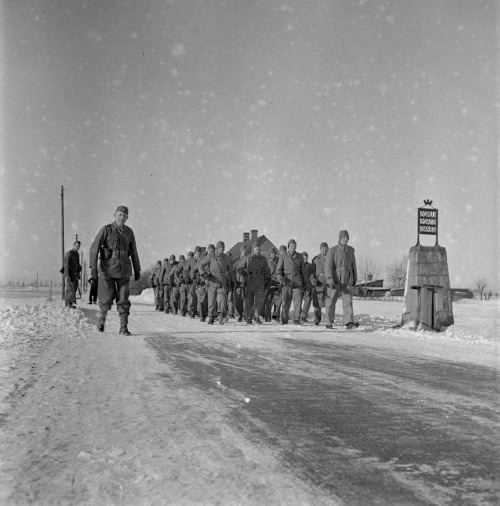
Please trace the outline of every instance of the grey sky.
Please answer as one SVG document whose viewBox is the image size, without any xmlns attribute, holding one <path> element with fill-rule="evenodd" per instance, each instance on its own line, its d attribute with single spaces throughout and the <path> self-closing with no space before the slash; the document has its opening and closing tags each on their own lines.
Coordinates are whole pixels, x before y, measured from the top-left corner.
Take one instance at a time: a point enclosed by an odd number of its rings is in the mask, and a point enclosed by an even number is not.
<svg viewBox="0 0 500 506">
<path fill-rule="evenodd" d="M 2 75 L 1 226 L 0 279 L 32 279 L 38 270 L 42 278 L 57 279 L 60 262 L 60 185 L 66 188 L 66 250 L 77 232 L 87 259 L 90 244 L 100 227 L 111 221 L 117 204 L 130 206 L 129 225 L 134 229 L 144 268 L 158 259 L 222 239 L 229 246 L 240 240 L 243 232 L 256 228 L 278 245 L 294 236 L 300 249 L 315 255 L 321 242 L 336 243 L 339 229 L 348 228 L 358 255 L 371 255 L 384 265 L 405 254 L 416 241 L 416 210 L 428 197 L 440 211 L 440 244 L 447 248 L 452 286 L 468 286 L 478 277 L 496 277 L 498 252 L 497 69 L 496 9 L 494 0 L 402 1 L 272 1 L 230 0 L 39 1 L 2 1 Z"/>
</svg>

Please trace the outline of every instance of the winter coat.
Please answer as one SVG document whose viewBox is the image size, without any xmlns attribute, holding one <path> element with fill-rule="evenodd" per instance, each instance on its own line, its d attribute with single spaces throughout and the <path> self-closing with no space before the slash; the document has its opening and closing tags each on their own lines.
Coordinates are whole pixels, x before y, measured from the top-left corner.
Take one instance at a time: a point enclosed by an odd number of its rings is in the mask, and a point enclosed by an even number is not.
<svg viewBox="0 0 500 506">
<path fill-rule="evenodd" d="M 304 260 L 304 267 L 306 275 L 306 282 L 304 286 L 305 291 L 306 290 L 311 290 L 316 281 L 315 272 L 315 266 L 311 263 L 305 262 Z"/>
<path fill-rule="evenodd" d="M 291 284 L 297 288 L 306 286 L 306 274 L 302 255 L 296 252 L 292 255 L 288 252 L 280 255 L 277 266 L 277 278 L 280 284 L 287 285 Z"/>
<path fill-rule="evenodd" d="M 355 249 L 347 245 L 344 247 L 338 243 L 335 247 L 330 248 L 326 256 L 324 270 L 326 281 L 328 285 L 340 285 L 354 286 L 357 281 L 357 273 L 355 257 Z"/>
<path fill-rule="evenodd" d="M 189 274 L 189 283 L 193 283 L 197 282 L 198 278 L 197 269 L 197 265 L 199 261 L 199 258 L 194 257 L 186 260 L 189 267 L 188 276 Z"/>
<path fill-rule="evenodd" d="M 271 274 L 266 257 L 259 255 L 250 254 L 246 258 L 246 262 L 240 262 L 237 270 L 239 274 L 246 277 L 247 283 L 252 283 L 264 287 L 271 277 Z"/>
<path fill-rule="evenodd" d="M 212 255 L 208 255 L 201 259 L 198 265 L 198 269 L 201 273 L 203 269 L 208 268 L 209 274 L 208 280 L 229 289 L 234 282 L 234 274 L 232 268 L 232 263 L 229 257 L 226 254 L 222 253 L 219 255 L 216 254 Z"/>
<path fill-rule="evenodd" d="M 156 264 L 150 277 L 150 283 L 152 287 L 156 287 L 158 285 L 159 281 L 159 275 L 161 268 L 161 264 Z"/>
<path fill-rule="evenodd" d="M 103 227 L 94 240 L 90 249 L 90 258 L 89 264 L 90 268 L 96 267 L 98 262 L 98 254 L 100 257 L 99 270 L 105 277 L 114 278 L 130 278 L 132 275 L 132 265 L 135 274 L 140 273 L 141 268 L 134 234 L 131 228 L 125 225 L 120 230 L 116 223 L 114 222 Z"/>
<path fill-rule="evenodd" d="M 79 253 L 73 249 L 72 249 L 65 253 L 63 267 L 63 272 L 65 277 L 70 277 L 71 281 L 75 281 L 79 278 L 79 274 L 82 270 L 79 259 Z"/>
<path fill-rule="evenodd" d="M 276 272 L 278 262 L 278 258 L 276 256 L 274 260 L 269 259 L 268 257 L 268 265 L 270 272 L 270 277 L 271 275 L 269 286 L 271 287 L 275 287 L 279 286 L 279 283 L 277 277 L 277 270 Z"/>
<path fill-rule="evenodd" d="M 326 256 L 325 257 L 321 253 L 314 257 L 312 263 L 315 267 L 316 289 L 318 292 L 322 292 L 325 290 L 326 282 L 326 278 L 324 272 L 324 268 Z"/>
<path fill-rule="evenodd" d="M 173 278 L 174 273 L 175 269 L 179 262 L 175 262 L 171 265 L 168 261 L 167 263 L 163 264 L 159 277 L 160 283 L 162 285 L 172 285 L 174 281 Z"/>
</svg>

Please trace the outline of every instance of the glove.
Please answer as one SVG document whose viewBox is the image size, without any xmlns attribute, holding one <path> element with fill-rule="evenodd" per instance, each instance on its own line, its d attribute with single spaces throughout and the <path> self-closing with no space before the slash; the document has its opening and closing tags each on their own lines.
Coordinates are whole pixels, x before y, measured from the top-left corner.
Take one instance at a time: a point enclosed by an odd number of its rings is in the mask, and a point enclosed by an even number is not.
<svg viewBox="0 0 500 506">
<path fill-rule="evenodd" d="M 134 272 L 134 280 L 137 281 L 139 280 L 141 275 L 140 271 L 136 271 L 138 272 Z"/>
<path fill-rule="evenodd" d="M 97 273 L 97 269 L 96 267 L 92 267 L 91 270 L 91 278 L 93 278 L 97 279 L 98 275 Z"/>
<path fill-rule="evenodd" d="M 313 278 L 312 280 L 311 278 L 311 285 L 313 286 L 317 286 L 317 280 Z"/>
</svg>

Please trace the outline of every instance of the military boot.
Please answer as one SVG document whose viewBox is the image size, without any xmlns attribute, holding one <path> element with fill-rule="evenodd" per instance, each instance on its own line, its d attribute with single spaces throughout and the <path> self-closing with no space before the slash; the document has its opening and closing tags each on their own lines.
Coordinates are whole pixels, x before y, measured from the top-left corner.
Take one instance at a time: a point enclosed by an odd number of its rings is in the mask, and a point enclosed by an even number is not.
<svg viewBox="0 0 500 506">
<path fill-rule="evenodd" d="M 101 311 L 100 314 L 97 326 L 97 330 L 100 332 L 103 332 L 105 327 L 105 324 L 107 313 L 106 311 Z"/>
<path fill-rule="evenodd" d="M 128 329 L 127 327 L 128 323 L 128 316 L 120 316 L 120 327 L 119 334 L 127 336 L 130 336 L 131 334 Z"/>
</svg>

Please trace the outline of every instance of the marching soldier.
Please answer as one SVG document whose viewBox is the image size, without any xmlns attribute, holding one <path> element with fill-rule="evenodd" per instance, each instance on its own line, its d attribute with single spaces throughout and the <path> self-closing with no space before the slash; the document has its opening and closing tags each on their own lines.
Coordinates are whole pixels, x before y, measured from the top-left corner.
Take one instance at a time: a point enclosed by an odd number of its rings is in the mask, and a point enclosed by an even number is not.
<svg viewBox="0 0 500 506">
<path fill-rule="evenodd" d="M 232 264 L 229 258 L 224 252 L 225 246 L 223 241 L 218 241 L 214 255 L 209 255 L 200 261 L 199 270 L 203 269 L 206 266 L 209 272 L 208 279 L 208 308 L 209 324 L 213 324 L 217 314 L 221 325 L 227 322 L 227 294 L 233 282 L 233 277 Z"/>
<path fill-rule="evenodd" d="M 292 300 L 294 307 L 294 318 L 293 323 L 300 325 L 300 318 L 302 299 L 302 290 L 306 283 L 306 275 L 302 255 L 296 252 L 296 241 L 292 238 L 288 243 L 288 251 L 280 256 L 277 267 L 277 278 L 282 286 L 282 324 L 287 324 L 289 319 L 289 312 Z"/>
<path fill-rule="evenodd" d="M 177 273 L 177 269 L 181 266 L 185 260 L 185 255 L 179 255 L 179 261 L 174 263 L 170 276 L 171 288 L 170 303 L 171 311 L 173 315 L 177 315 L 179 311 L 180 287 L 181 281 Z"/>
<path fill-rule="evenodd" d="M 312 263 L 315 269 L 315 280 L 313 283 L 312 297 L 314 310 L 314 321 L 315 325 L 319 325 L 322 317 L 321 308 L 325 306 L 326 288 L 326 280 L 324 272 L 325 259 L 329 248 L 327 243 L 323 242 L 320 246 L 320 253 L 314 257 Z"/>
<path fill-rule="evenodd" d="M 159 286 L 159 275 L 161 268 L 161 260 L 158 260 L 154 268 L 150 277 L 150 283 L 153 288 L 154 292 L 155 311 L 158 311 L 160 307 L 159 294 L 160 293 Z"/>
<path fill-rule="evenodd" d="M 260 318 L 264 304 L 265 292 L 267 284 L 271 277 L 271 275 L 267 260 L 261 253 L 260 247 L 256 241 L 252 245 L 252 254 L 246 257 L 246 262 L 239 269 L 239 274 L 246 276 L 246 284 L 245 307 L 247 324 L 252 324 L 252 318 L 258 324 L 262 323 Z"/>
<path fill-rule="evenodd" d="M 175 259 L 175 255 L 171 254 L 169 258 L 168 262 L 164 263 L 160 272 L 160 281 L 163 288 L 164 313 L 172 312 L 171 300 L 172 284 L 172 278 L 173 270 L 177 264 Z"/>
<path fill-rule="evenodd" d="M 239 273 L 238 270 L 240 267 L 243 268 L 246 261 L 247 252 L 246 248 L 243 244 L 240 248 L 240 257 L 233 262 L 233 271 L 235 282 L 235 286 L 233 295 L 235 311 L 235 317 L 237 314 L 237 321 L 242 322 L 245 315 L 244 305 L 245 297 L 245 288 L 246 281 L 245 276 Z"/>
<path fill-rule="evenodd" d="M 349 240 L 349 235 L 347 230 L 341 230 L 339 233 L 339 241 L 337 245 L 329 249 L 325 259 L 325 266 L 324 270 L 327 286 L 325 305 L 325 320 L 327 329 L 332 329 L 334 321 L 335 307 L 338 298 L 342 295 L 343 313 L 343 322 L 347 329 L 355 328 L 359 326 L 359 322 L 354 322 L 352 299 L 352 287 L 356 284 L 357 278 L 357 273 L 354 248 L 346 244 Z"/>
<path fill-rule="evenodd" d="M 276 270 L 278 262 L 277 253 L 273 247 L 269 252 L 268 265 L 271 278 L 267 286 L 264 305 L 264 316 L 266 322 L 271 322 L 272 319 L 278 321 L 280 316 L 281 304 L 281 288 L 276 276 Z"/>
<path fill-rule="evenodd" d="M 185 316 L 188 311 L 188 298 L 190 286 L 190 282 L 189 275 L 190 266 L 189 261 L 194 257 L 194 253 L 191 251 L 187 253 L 187 258 L 182 262 L 179 261 L 176 271 L 176 275 L 178 279 L 179 287 L 179 309 L 181 316 Z"/>
<path fill-rule="evenodd" d="M 200 258 L 196 266 L 196 269 L 198 273 L 198 284 L 196 293 L 198 304 L 198 312 L 200 316 L 200 321 L 205 323 L 208 312 L 208 287 L 209 267 L 201 266 L 201 262 L 209 257 L 214 256 L 215 252 L 215 247 L 213 244 L 209 244 L 205 253 Z"/>
<path fill-rule="evenodd" d="M 106 316 L 116 298 L 120 320 L 120 328 L 119 333 L 123 335 L 130 335 L 127 325 L 130 311 L 129 289 L 133 266 L 135 281 L 139 280 L 141 268 L 134 234 L 131 228 L 125 225 L 128 218 L 128 208 L 124 206 L 118 206 L 114 215 L 115 221 L 101 229 L 92 244 L 90 251 L 89 265 L 91 270 L 91 277 L 97 278 L 98 268 L 98 255 L 100 256 L 98 293 L 100 312 L 101 310 L 98 326 L 98 331 L 104 331 Z"/>
<path fill-rule="evenodd" d="M 305 285 L 303 288 L 303 303 L 302 310 L 300 318 L 301 322 L 307 323 L 308 322 L 307 318 L 311 304 L 312 300 L 312 295 L 313 285 L 315 282 L 315 269 L 313 265 L 308 262 L 308 253 L 303 251 L 302 255 L 304 260 L 304 267 L 306 275 Z"/>
<path fill-rule="evenodd" d="M 189 277 L 188 306 L 188 312 L 191 318 L 195 318 L 199 314 L 197 305 L 197 295 L 196 291 L 198 283 L 199 274 L 196 268 L 198 262 L 201 254 L 202 250 L 200 246 L 196 246 L 194 250 L 193 257 L 189 259 L 189 255 L 188 253 Z"/>
</svg>

